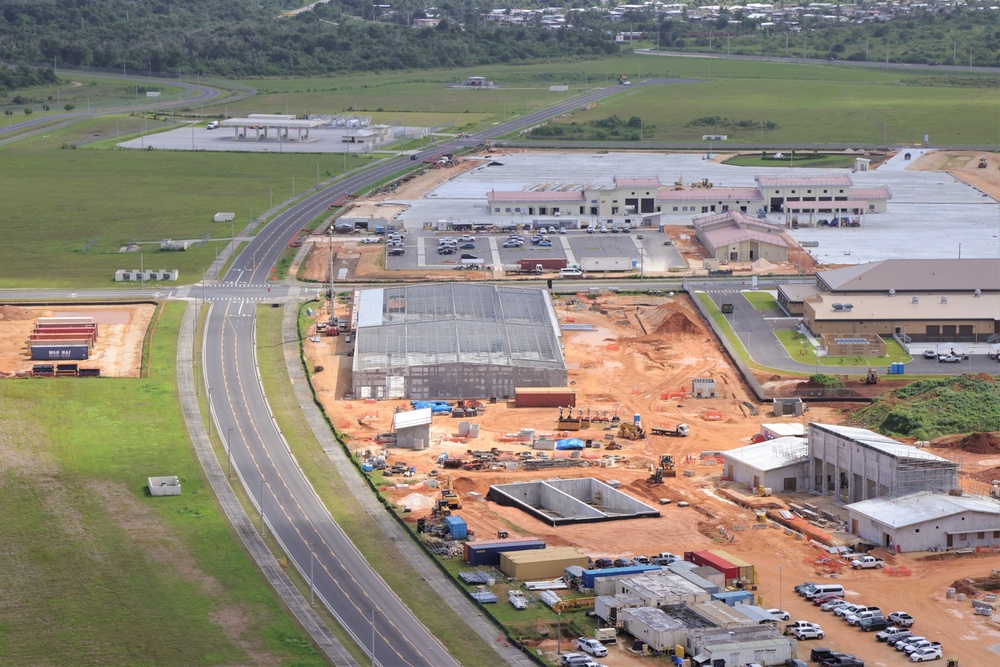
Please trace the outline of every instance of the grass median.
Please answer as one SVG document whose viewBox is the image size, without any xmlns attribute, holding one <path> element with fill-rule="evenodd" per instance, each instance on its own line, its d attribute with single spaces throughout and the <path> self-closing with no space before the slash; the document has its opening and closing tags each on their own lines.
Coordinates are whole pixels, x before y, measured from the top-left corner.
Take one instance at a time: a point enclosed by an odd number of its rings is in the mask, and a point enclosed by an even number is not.
<svg viewBox="0 0 1000 667">
<path fill-rule="evenodd" d="M 0 383 L 0 536 L 7 565 L 0 570 L 0 629 L 0 664 L 16 666 L 55 664 L 90 665 L 235 665 L 242 664 L 323 665 L 323 661 L 254 569 L 218 508 L 189 442 L 177 398 L 174 351 L 185 304 L 167 303 L 151 343 L 148 378 L 10 380 Z M 146 490 L 148 476 L 177 475 L 183 488 L 181 497 L 151 497 Z"/>
<path fill-rule="evenodd" d="M 357 481 L 342 478 L 317 443 L 302 413 L 287 374 L 284 357 L 286 345 L 293 345 L 298 355 L 298 341 L 282 339 L 282 309 L 258 308 L 257 313 L 258 364 L 264 388 L 279 428 L 301 468 L 334 519 L 372 566 L 426 627 L 438 638 L 462 665 L 496 664 L 497 654 L 469 629 L 463 619 L 441 600 L 436 592 L 410 565 L 355 498 L 348 485 Z"/>
</svg>

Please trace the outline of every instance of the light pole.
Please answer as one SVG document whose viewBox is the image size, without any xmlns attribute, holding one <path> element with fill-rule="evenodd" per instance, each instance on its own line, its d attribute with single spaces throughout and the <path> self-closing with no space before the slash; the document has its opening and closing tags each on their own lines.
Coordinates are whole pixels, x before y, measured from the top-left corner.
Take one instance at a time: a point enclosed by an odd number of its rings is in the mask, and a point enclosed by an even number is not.
<svg viewBox="0 0 1000 667">
<path fill-rule="evenodd" d="M 779 592 L 778 590 L 779 598 L 779 606 L 778 604 L 779 609 L 782 609 L 782 564 L 779 564 Z"/>
<path fill-rule="evenodd" d="M 209 395 L 209 425 L 208 432 L 210 438 L 212 435 L 212 416 L 214 413 L 212 399 L 212 387 L 210 386 L 208 387 Z"/>
<path fill-rule="evenodd" d="M 561 655 L 561 608 L 558 612 L 557 631 L 557 655 Z"/>
<path fill-rule="evenodd" d="M 376 633 L 376 629 L 375 622 L 377 610 L 373 608 L 372 611 L 372 634 L 371 657 L 371 666 L 375 667 L 376 663 L 375 651 Z"/>
<path fill-rule="evenodd" d="M 231 434 L 232 428 L 230 427 L 227 431 L 227 437 L 226 444 L 227 452 L 228 466 L 227 479 L 231 479 L 232 458 L 231 455 Z"/>
</svg>

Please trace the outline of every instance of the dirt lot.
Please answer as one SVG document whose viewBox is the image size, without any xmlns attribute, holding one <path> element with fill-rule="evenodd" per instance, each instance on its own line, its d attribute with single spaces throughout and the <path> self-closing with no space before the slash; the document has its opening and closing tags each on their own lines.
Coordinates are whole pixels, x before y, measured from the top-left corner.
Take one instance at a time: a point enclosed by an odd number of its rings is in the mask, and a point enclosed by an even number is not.
<svg viewBox="0 0 1000 667">
<path fill-rule="evenodd" d="M 969 184 L 994 198 L 1000 199 L 1000 155 L 993 153 L 962 151 L 938 151 L 925 154 L 919 158 L 911 165 L 910 169 L 925 171 L 944 171 Z M 981 157 L 985 157 L 987 161 L 987 167 L 982 169 L 978 168 L 978 164 Z"/>
<path fill-rule="evenodd" d="M 821 622 L 828 635 L 822 644 L 860 654 L 873 665 L 907 665 L 901 653 L 879 646 L 868 636 L 858 645 L 858 631 L 816 610 L 793 594 L 791 585 L 823 574 L 814 561 L 817 550 L 776 530 L 733 531 L 733 527 L 753 524 L 754 512 L 731 501 L 717 488 L 722 466 L 700 454 L 746 445 L 763 423 L 790 421 L 765 415 L 747 416 L 741 402 L 751 400 L 738 376 L 685 297 L 621 297 L 608 295 L 592 303 L 582 298 L 580 304 L 556 303 L 560 320 L 594 324 L 595 331 L 565 332 L 565 354 L 580 407 L 620 414 L 627 422 L 635 412 L 641 414 L 646 427 L 687 423 L 692 428 L 689 438 L 650 437 L 635 442 L 620 439 L 622 451 L 583 450 L 590 467 L 531 472 L 499 470 L 441 472 L 436 482 L 447 485 L 449 478 L 463 505 L 461 513 L 479 539 L 490 539 L 503 529 L 515 536 L 536 536 L 550 544 L 575 546 L 595 558 L 722 548 L 757 565 L 764 606 L 784 606 L 795 617 Z M 908 611 L 919 619 L 920 628 L 947 642 L 948 657 L 960 657 L 966 665 L 983 665 L 982 646 L 1000 643 L 998 626 L 973 615 L 969 604 L 945 599 L 945 589 L 958 577 L 985 575 L 1000 565 L 1000 556 L 948 562 L 948 566 L 919 560 L 919 555 L 900 555 L 890 564 L 908 568 L 910 576 L 890 576 L 883 572 L 852 572 L 848 567 L 839 576 L 854 599 Z M 387 478 L 387 494 L 401 506 L 409 506 L 408 522 L 430 516 L 429 507 L 441 492 L 423 485 L 442 451 L 453 457 L 494 447 L 515 454 L 528 448 L 511 437 L 522 427 L 535 427 L 539 434 L 556 434 L 557 409 L 517 409 L 500 401 L 471 422 L 481 424 L 478 440 L 458 438 L 458 419 L 435 417 L 427 451 L 389 450 L 389 462 L 402 461 L 417 468 L 416 477 Z M 554 528 L 515 509 L 483 501 L 491 484 L 534 479 L 583 477 L 619 481 L 624 492 L 661 510 L 661 518 Z M 324 337 L 305 346 L 310 363 L 325 368 L 315 376 L 318 395 L 339 428 L 349 433 L 355 451 L 376 450 L 375 435 L 389 431 L 396 407 L 408 407 L 404 401 L 363 402 L 341 399 L 349 390 L 350 360 L 343 337 Z M 693 377 L 715 377 L 722 393 L 716 399 L 663 398 L 664 394 L 688 388 Z M 659 487 L 647 484 L 650 464 L 669 451 L 678 462 L 678 477 Z M 968 475 L 988 470 L 989 456 L 957 452 Z M 807 418 L 815 421 L 840 422 L 840 408 L 812 406 Z M 630 665 L 644 662 L 619 649 L 601 662 L 611 665 Z M 600 441 L 608 432 L 597 428 L 570 435 Z M 749 499 L 759 507 L 786 507 L 779 499 Z M 606 454 L 619 454 L 623 459 L 615 464 L 600 463 Z M 720 420 L 706 421 L 708 410 L 721 413 Z M 554 651 L 555 641 L 544 641 L 538 648 Z M 672 499 L 671 505 L 659 505 L 660 498 Z M 1000 464 L 1000 456 L 992 454 L 992 465 Z M 681 499 L 692 505 L 678 508 Z"/>
<path fill-rule="evenodd" d="M 35 307 L 0 306 L 0 374 L 16 374 L 30 371 L 34 363 L 30 358 L 28 343 L 29 337 L 39 317 L 68 316 L 91 316 L 98 325 L 98 338 L 89 360 L 78 362 L 81 368 L 100 368 L 102 377 L 139 377 L 143 341 L 156 307 L 148 304 L 130 305 Z"/>
</svg>

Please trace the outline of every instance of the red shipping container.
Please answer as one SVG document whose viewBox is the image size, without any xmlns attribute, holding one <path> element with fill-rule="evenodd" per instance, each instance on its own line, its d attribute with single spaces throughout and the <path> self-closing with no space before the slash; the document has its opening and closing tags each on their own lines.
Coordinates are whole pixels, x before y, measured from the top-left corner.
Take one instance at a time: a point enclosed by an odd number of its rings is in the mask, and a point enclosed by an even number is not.
<svg viewBox="0 0 1000 667">
<path fill-rule="evenodd" d="M 731 581 L 740 579 L 740 570 L 738 566 L 708 551 L 702 551 L 698 552 L 684 552 L 684 560 L 700 566 L 706 566 L 711 567 L 723 574 L 727 583 Z"/>
<path fill-rule="evenodd" d="M 515 388 L 515 407 L 521 408 L 538 407 L 549 407 L 553 408 L 564 407 L 576 407 L 576 391 L 570 388 L 558 387 L 531 387 L 529 388 Z"/>
</svg>

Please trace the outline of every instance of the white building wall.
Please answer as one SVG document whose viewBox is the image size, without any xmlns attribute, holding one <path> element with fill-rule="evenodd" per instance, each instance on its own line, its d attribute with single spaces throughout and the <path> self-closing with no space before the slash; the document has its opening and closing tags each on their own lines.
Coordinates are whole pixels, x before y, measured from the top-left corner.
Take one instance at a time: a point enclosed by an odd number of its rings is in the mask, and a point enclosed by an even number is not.
<svg viewBox="0 0 1000 667">
<path fill-rule="evenodd" d="M 969 512 L 949 516 L 903 527 L 895 528 L 867 516 L 851 511 L 848 506 L 848 517 L 852 527 L 852 532 L 869 542 L 904 552 L 940 550 L 950 548 L 973 548 L 1000 545 L 1000 513 L 991 515 L 983 513 Z"/>
<path fill-rule="evenodd" d="M 806 491 L 808 487 L 807 463 L 798 463 L 784 467 L 765 471 L 759 469 L 725 453 L 723 455 L 725 476 L 751 489 L 761 486 L 772 489 L 775 493 L 782 492 Z M 787 487 L 786 480 L 790 480 Z"/>
</svg>

